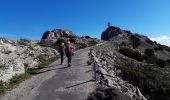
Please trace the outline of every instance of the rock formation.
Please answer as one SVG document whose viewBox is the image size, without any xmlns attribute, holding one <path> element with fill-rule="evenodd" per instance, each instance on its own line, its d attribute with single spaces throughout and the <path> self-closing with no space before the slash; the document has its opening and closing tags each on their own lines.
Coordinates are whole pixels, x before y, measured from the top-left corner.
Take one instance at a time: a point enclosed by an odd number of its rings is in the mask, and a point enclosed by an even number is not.
<svg viewBox="0 0 170 100">
<path fill-rule="evenodd" d="M 12 40 L 7 39 L 3 38 L 1 38 L 0 41 L 0 80 L 4 81 L 5 82 L 9 80 L 12 76 L 19 75 L 25 73 L 25 67 L 32 68 L 37 66 L 40 62 L 40 60 L 44 59 L 48 59 L 54 57 L 56 55 L 58 55 L 58 52 L 55 50 L 51 48 L 38 46 L 36 42 L 27 42 Z"/>
<path fill-rule="evenodd" d="M 102 33 L 101 38 L 101 40 L 108 40 L 115 36 L 117 36 L 117 35 L 122 33 L 123 32 L 120 28 L 112 26 L 110 26 Z"/>
<path fill-rule="evenodd" d="M 144 100 L 148 99 L 155 100 L 169 100 L 170 97 L 168 93 L 170 82 L 169 78 L 170 74 L 170 47 L 163 45 L 156 43 L 158 42 L 151 41 L 148 37 L 138 34 L 131 33 L 130 31 L 124 30 L 119 29 L 121 28 L 110 26 L 102 33 L 101 39 L 106 41 L 100 45 L 93 47 L 93 60 L 96 66 L 96 71 L 102 73 L 102 80 L 107 80 L 109 86 L 118 89 L 123 93 L 127 95 L 133 100 Z M 98 80 L 100 84 L 100 82 L 101 74 L 97 74 Z M 104 87 L 108 87 L 106 83 L 104 82 Z"/>
<path fill-rule="evenodd" d="M 55 29 L 51 31 L 46 31 L 43 35 L 41 41 L 42 42 L 50 42 L 54 43 L 60 38 L 66 38 L 75 37 L 74 33 L 72 31 L 59 29 Z"/>
</svg>

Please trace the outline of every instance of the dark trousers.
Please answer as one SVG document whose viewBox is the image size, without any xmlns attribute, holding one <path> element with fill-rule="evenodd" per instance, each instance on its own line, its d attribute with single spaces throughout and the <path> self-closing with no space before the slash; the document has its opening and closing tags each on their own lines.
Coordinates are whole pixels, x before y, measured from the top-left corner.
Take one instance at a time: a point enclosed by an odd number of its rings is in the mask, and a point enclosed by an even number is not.
<svg viewBox="0 0 170 100">
<path fill-rule="evenodd" d="M 63 63 L 64 55 L 64 53 L 60 53 L 61 61 L 61 65 Z"/>
<path fill-rule="evenodd" d="M 66 54 L 68 62 L 69 65 L 71 63 L 72 55 L 70 54 Z"/>
</svg>

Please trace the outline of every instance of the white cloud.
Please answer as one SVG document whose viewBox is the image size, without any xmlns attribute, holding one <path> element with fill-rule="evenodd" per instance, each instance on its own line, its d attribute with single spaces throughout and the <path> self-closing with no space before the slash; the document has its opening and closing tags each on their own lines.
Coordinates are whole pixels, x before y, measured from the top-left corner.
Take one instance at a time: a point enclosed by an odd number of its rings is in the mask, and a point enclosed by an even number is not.
<svg viewBox="0 0 170 100">
<path fill-rule="evenodd" d="M 164 45 L 170 46 L 170 36 L 158 36 L 160 37 L 155 37 L 149 38 L 152 40 Z"/>
</svg>

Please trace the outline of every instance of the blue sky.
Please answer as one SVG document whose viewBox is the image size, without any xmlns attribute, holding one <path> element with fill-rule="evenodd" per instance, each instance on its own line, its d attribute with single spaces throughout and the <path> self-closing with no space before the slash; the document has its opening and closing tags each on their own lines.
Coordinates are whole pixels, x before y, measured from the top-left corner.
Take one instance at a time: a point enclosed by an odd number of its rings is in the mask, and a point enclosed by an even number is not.
<svg viewBox="0 0 170 100">
<path fill-rule="evenodd" d="M 111 22 L 112 25 L 120 27 L 123 29 L 131 30 L 133 32 L 142 34 L 148 36 L 153 39 L 157 40 L 162 37 L 166 38 L 170 46 L 170 38 L 169 40 L 170 34 L 170 0 L 0 0 L 0 36 L 11 38 L 21 38 L 19 37 L 34 39 L 41 39 L 42 34 L 47 30 L 55 29 L 59 28 L 72 30 L 74 32 L 78 35 L 91 35 L 89 36 L 100 38 L 101 33 L 105 30 L 107 26 L 107 22 Z"/>
</svg>

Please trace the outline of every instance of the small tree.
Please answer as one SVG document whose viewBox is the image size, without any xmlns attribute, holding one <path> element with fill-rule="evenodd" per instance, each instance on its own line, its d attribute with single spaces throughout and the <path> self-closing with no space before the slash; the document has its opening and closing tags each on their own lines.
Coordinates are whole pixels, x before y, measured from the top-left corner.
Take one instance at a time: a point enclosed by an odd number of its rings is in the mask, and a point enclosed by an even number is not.
<svg viewBox="0 0 170 100">
<path fill-rule="evenodd" d="M 133 52 L 135 53 L 132 53 L 132 58 L 136 59 L 134 60 L 143 61 L 144 60 L 143 55 L 142 57 L 141 53 L 137 52 Z"/>
<path fill-rule="evenodd" d="M 119 52 L 124 55 L 128 57 L 132 58 L 132 56 L 133 50 L 129 48 L 122 48 L 118 50 L 120 51 Z"/>
<path fill-rule="evenodd" d="M 156 62 L 156 63 L 159 67 L 164 68 L 166 65 L 166 61 L 162 60 L 163 59 L 158 59 Z"/>
<path fill-rule="evenodd" d="M 149 56 L 153 56 L 154 54 L 154 50 L 150 49 L 145 49 L 145 55 Z"/>
<path fill-rule="evenodd" d="M 132 43 L 133 47 L 133 48 L 137 48 L 140 44 L 140 40 L 139 37 L 138 37 L 134 35 L 130 35 L 130 37 L 129 37 Z"/>
</svg>

